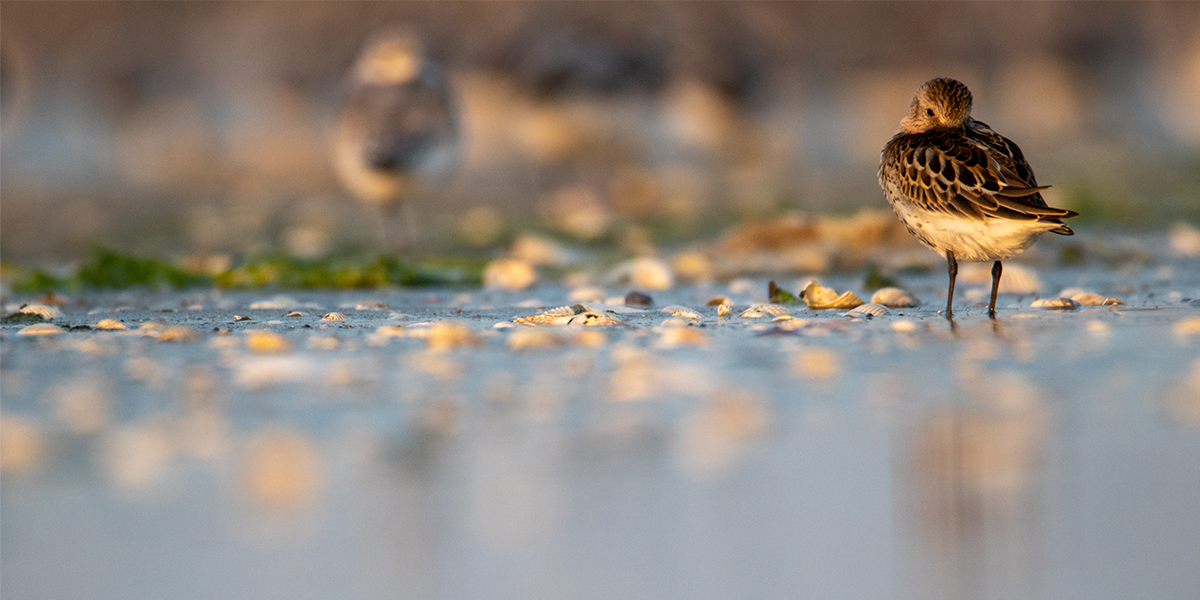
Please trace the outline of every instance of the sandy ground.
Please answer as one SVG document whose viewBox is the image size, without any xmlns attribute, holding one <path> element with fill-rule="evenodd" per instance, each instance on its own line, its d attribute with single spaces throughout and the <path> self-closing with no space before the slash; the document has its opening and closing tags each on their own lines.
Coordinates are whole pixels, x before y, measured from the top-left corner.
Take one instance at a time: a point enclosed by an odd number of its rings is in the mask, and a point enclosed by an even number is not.
<svg viewBox="0 0 1200 600">
<path fill-rule="evenodd" d="M 1041 293 L 1002 296 L 996 321 L 979 305 L 985 283 L 961 283 L 955 327 L 936 312 L 944 303 L 944 274 L 909 276 L 900 282 L 925 304 L 867 319 L 791 306 L 793 321 L 741 318 L 741 310 L 766 300 L 766 279 L 653 291 L 652 309 L 613 315 L 623 322 L 612 326 L 496 327 L 571 302 L 569 289 L 547 285 L 523 292 L 442 289 L 261 293 L 203 291 L 92 293 L 70 297 L 55 320 L 66 332 L 27 337 L 16 324 L 2 327 L 3 463 L 0 595 L 6 598 L 665 598 L 798 597 L 845 598 L 1189 598 L 1200 588 L 1200 292 L 1200 264 L 1177 258 L 1148 267 L 1043 269 Z M 1029 307 L 1067 287 L 1123 300 L 1124 304 L 1057 311 Z M 822 284 L 863 295 L 858 277 L 825 277 Z M 733 316 L 722 319 L 705 302 L 720 294 L 735 302 Z M 672 319 L 661 307 L 688 306 L 700 320 Z M 120 321 L 125 330 L 96 330 L 102 318 Z M 805 281 L 779 282 L 797 292 Z M 321 320 L 336 310 L 346 321 Z"/>
</svg>

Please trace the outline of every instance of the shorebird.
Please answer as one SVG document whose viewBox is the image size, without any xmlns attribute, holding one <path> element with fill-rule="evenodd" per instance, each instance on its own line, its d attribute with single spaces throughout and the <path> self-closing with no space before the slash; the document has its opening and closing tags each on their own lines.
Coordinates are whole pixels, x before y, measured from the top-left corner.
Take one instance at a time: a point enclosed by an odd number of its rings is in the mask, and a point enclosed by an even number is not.
<svg viewBox="0 0 1200 600">
<path fill-rule="evenodd" d="M 389 246 L 389 226 L 413 199 L 437 190 L 457 165 L 459 154 L 459 129 L 456 103 L 450 84 L 441 68 L 427 57 L 421 40 L 410 29 L 397 28 L 384 31 L 372 37 L 365 45 L 348 75 L 333 133 L 334 164 L 343 186 L 362 201 L 379 210 L 379 236 L 385 248 Z M 415 234 L 413 223 L 405 214 L 402 238 L 410 244 Z"/>
<path fill-rule="evenodd" d="M 878 178 L 890 204 L 908 231 L 924 245 L 944 256 L 948 262 L 949 288 L 945 316 L 951 318 L 958 261 L 994 261 L 989 316 L 994 317 L 1003 260 L 1025 250 L 1045 231 L 1071 236 L 1075 233 L 1060 220 L 1078 215 L 1074 211 L 1049 207 L 1039 193 L 1050 186 L 1040 186 L 1018 145 L 971 117 L 972 97 L 967 87 L 955 79 L 935 78 L 922 85 L 913 97 L 909 115 L 901 121 L 900 130 L 883 148 Z"/>
</svg>

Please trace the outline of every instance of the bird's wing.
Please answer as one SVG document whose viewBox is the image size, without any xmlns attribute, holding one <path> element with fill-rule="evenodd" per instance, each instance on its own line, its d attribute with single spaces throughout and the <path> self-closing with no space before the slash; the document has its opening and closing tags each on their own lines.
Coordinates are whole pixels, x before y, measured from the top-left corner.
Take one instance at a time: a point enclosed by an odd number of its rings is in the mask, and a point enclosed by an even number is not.
<svg viewBox="0 0 1200 600">
<path fill-rule="evenodd" d="M 423 76 L 402 84 L 365 86 L 352 92 L 350 101 L 358 112 L 362 129 L 364 159 L 375 168 L 404 172 L 416 167 L 441 144 L 453 144 L 457 134 L 454 104 L 447 83 L 438 74 L 428 75 Z"/>
<path fill-rule="evenodd" d="M 1015 145 L 1001 136 L 995 135 L 1007 148 L 993 147 L 992 140 L 979 136 L 971 136 L 961 130 L 941 129 L 896 137 L 885 151 L 891 161 L 900 191 L 911 201 L 925 209 L 962 217 L 982 220 L 988 217 L 1055 222 L 1059 219 L 1076 215 L 1072 211 L 1047 207 L 1039 192 L 1049 186 L 1038 186 L 1031 170 Z"/>
</svg>

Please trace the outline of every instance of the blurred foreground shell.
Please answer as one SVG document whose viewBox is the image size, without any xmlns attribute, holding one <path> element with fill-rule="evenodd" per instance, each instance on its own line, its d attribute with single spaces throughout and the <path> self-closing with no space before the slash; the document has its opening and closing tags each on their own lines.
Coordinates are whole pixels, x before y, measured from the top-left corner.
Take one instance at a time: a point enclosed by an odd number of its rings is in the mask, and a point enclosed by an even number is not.
<svg viewBox="0 0 1200 600">
<path fill-rule="evenodd" d="M 521 351 L 542 350 L 560 347 L 565 344 L 565 340 L 554 332 L 543 329 L 529 328 L 517 328 L 509 334 L 506 342 L 508 347 L 513 350 Z"/>
<path fill-rule="evenodd" d="M 900 288 L 890 287 L 878 289 L 871 297 L 869 302 L 891 308 L 908 308 L 915 307 L 920 305 L 920 301 L 908 292 Z"/>
<path fill-rule="evenodd" d="M 704 333 L 697 328 L 687 327 L 670 327 L 662 330 L 658 340 L 660 346 L 669 348 L 688 345 L 699 346 L 707 344 L 708 340 Z"/>
<path fill-rule="evenodd" d="M 48 323 L 40 323 L 25 327 L 18 331 L 18 335 L 27 336 L 36 336 L 55 335 L 63 333 L 65 330 L 61 327 Z"/>
<path fill-rule="evenodd" d="M 866 316 L 870 317 L 887 315 L 891 312 L 887 307 L 881 304 L 873 303 L 866 303 L 848 311 L 847 316 Z"/>
<path fill-rule="evenodd" d="M 264 353 L 269 353 L 282 352 L 288 350 L 290 345 L 287 338 L 277 333 L 267 330 L 251 330 L 246 332 L 246 347 L 253 352 Z"/>
<path fill-rule="evenodd" d="M 164 329 L 157 337 L 158 342 L 179 342 L 184 343 L 189 342 L 193 342 L 199 339 L 199 335 L 197 331 L 189 327 L 183 326 L 172 326 Z"/>
<path fill-rule="evenodd" d="M 852 309 L 865 303 L 854 294 L 848 291 L 839 295 L 831 288 L 821 286 L 814 281 L 810 281 L 804 288 L 801 294 L 809 308 L 814 309 Z"/>
<path fill-rule="evenodd" d="M 485 268 L 483 274 L 483 286 L 488 289 L 500 289 L 514 291 L 525 289 L 532 285 L 537 279 L 536 271 L 530 263 L 521 259 L 504 258 L 492 261 Z"/>
<path fill-rule="evenodd" d="M 791 311 L 784 306 L 772 304 L 766 304 L 764 305 L 755 305 L 742 312 L 740 316 L 743 318 L 757 318 L 774 317 L 790 315 Z"/>
<path fill-rule="evenodd" d="M 1054 299 L 1040 299 L 1036 300 L 1031 303 L 1031 308 L 1042 308 L 1046 310 L 1077 310 L 1082 304 L 1069 298 L 1056 298 Z"/>
<path fill-rule="evenodd" d="M 674 275 L 669 265 L 663 260 L 650 257 L 641 257 L 629 261 L 618 266 L 611 271 L 609 277 L 616 282 L 624 282 L 635 288 L 654 290 L 665 290 L 671 288 L 674 283 Z"/>
<path fill-rule="evenodd" d="M 51 320 L 57 318 L 61 318 L 64 314 L 55 307 L 51 306 L 36 304 L 32 304 L 21 307 L 19 311 L 21 313 L 38 315 L 47 320 Z"/>
<path fill-rule="evenodd" d="M 111 319 L 103 319 L 95 325 L 95 329 L 106 330 L 124 330 L 128 328 L 125 325 L 119 321 Z"/>
<path fill-rule="evenodd" d="M 436 323 L 430 327 L 425 335 L 429 350 L 441 350 L 461 347 L 482 345 L 481 341 L 471 330 L 464 326 L 450 323 Z"/>
</svg>

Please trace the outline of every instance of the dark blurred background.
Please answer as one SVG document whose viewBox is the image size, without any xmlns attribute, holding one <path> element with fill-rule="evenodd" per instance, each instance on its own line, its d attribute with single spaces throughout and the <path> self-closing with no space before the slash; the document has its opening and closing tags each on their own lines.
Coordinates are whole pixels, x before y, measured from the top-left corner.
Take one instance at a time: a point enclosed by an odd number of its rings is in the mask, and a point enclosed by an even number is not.
<svg viewBox="0 0 1200 600">
<path fill-rule="evenodd" d="M 667 2 L 147 2 L 5 2 L 0 7 L 2 120 L 0 250 L 5 260 L 70 259 L 96 241 L 127 252 L 212 254 L 269 250 L 311 256 L 372 247 L 370 213 L 339 189 L 328 160 L 328 130 L 344 73 L 367 35 L 385 25 L 408 22 L 424 34 L 432 56 L 445 65 L 459 93 L 466 135 L 462 165 L 440 201 L 415 207 L 430 250 L 444 251 L 501 244 L 515 231 L 536 227 L 579 240 L 606 240 L 633 226 L 664 242 L 711 236 L 732 223 L 797 211 L 823 213 L 887 207 L 875 180 L 879 150 L 896 129 L 917 86 L 934 75 L 960 78 L 975 92 L 975 116 L 1021 144 L 1043 183 L 1053 184 L 1047 200 L 1082 212 L 1079 222 L 1154 228 L 1173 219 L 1200 220 L 1200 2 L 847 3 Z"/>
</svg>

